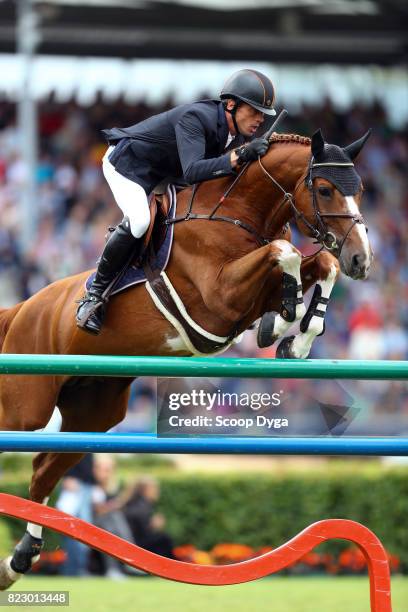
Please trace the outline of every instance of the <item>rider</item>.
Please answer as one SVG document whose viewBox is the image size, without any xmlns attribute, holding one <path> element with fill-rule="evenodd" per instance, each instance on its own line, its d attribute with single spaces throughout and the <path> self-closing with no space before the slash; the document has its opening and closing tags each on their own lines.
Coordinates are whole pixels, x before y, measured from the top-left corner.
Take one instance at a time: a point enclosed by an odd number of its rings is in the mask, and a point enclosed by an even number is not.
<svg viewBox="0 0 408 612">
<path fill-rule="evenodd" d="M 274 88 L 269 78 L 256 70 L 244 69 L 236 72 L 227 80 L 220 94 L 220 100 L 206 100 L 179 106 L 127 128 L 113 128 L 103 132 L 110 145 L 103 159 L 103 173 L 124 216 L 111 235 L 104 249 L 92 284 L 80 302 L 76 316 L 77 326 L 90 333 L 97 334 L 101 331 L 108 292 L 116 277 L 132 257 L 141 254 L 144 235 L 150 223 L 148 195 L 165 177 L 180 177 L 190 184 L 235 174 L 239 165 L 256 159 L 267 152 L 269 142 L 264 138 L 254 138 L 256 131 L 264 120 L 264 115 L 274 115 Z"/>
</svg>

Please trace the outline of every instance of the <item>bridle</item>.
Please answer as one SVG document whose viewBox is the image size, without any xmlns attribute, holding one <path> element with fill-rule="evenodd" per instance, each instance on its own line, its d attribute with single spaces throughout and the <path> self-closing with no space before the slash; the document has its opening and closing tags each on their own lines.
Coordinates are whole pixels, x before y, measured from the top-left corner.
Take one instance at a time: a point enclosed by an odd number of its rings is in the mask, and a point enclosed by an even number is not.
<svg viewBox="0 0 408 612">
<path fill-rule="evenodd" d="M 321 244 L 323 248 L 339 256 L 346 240 L 355 225 L 359 223 L 365 225 L 365 220 L 361 214 L 345 213 L 325 213 L 320 211 L 316 195 L 316 190 L 313 184 L 312 172 L 314 168 L 321 167 L 352 167 L 355 165 L 351 162 L 332 162 L 316 163 L 312 155 L 306 173 L 298 181 L 292 194 L 286 191 L 280 184 L 266 169 L 263 165 L 259 157 L 258 162 L 263 172 L 283 194 L 283 199 L 276 212 L 278 212 L 287 201 L 290 204 L 296 221 L 301 221 L 309 230 L 312 236 L 315 240 L 315 244 Z M 295 203 L 295 196 L 297 191 L 304 181 L 311 195 L 313 208 L 313 213 L 317 221 L 317 225 L 313 225 L 306 217 L 303 212 L 298 209 Z M 329 230 L 324 219 L 325 217 L 332 218 L 349 218 L 352 222 L 350 226 L 339 244 L 334 233 Z"/>
<path fill-rule="evenodd" d="M 261 170 L 283 194 L 283 198 L 276 211 L 276 215 L 287 201 L 291 207 L 296 221 L 301 221 L 309 230 L 316 243 L 339 257 L 345 242 L 354 226 L 359 223 L 366 224 L 361 214 L 356 215 L 351 213 L 325 213 L 320 211 L 313 182 L 312 170 L 320 166 L 335 167 L 354 166 L 353 162 L 341 163 L 335 162 L 315 163 L 313 155 L 309 163 L 307 172 L 299 179 L 292 194 L 286 191 L 282 186 L 267 170 L 263 165 L 259 156 L 258 161 Z M 167 226 L 177 223 L 197 219 L 202 220 L 227 222 L 239 227 L 253 235 L 258 243 L 262 246 L 270 243 L 272 239 L 261 236 L 253 227 L 239 219 L 215 214 L 231 192 L 250 165 L 246 164 L 218 201 L 210 214 L 201 214 L 193 213 L 193 205 L 195 196 L 198 190 L 199 184 L 193 186 L 192 192 L 187 212 L 184 216 L 168 219 L 164 222 Z M 296 192 L 304 181 L 311 194 L 313 211 L 317 224 L 313 225 L 297 207 L 295 203 Z M 349 218 L 352 222 L 339 245 L 335 234 L 329 230 L 325 221 L 325 217 L 336 218 Z"/>
</svg>

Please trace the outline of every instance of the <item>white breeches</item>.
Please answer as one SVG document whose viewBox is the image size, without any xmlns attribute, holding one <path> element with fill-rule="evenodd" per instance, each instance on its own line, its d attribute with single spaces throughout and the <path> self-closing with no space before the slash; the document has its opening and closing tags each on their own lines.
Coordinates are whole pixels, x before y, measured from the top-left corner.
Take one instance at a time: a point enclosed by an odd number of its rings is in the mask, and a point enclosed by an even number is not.
<svg viewBox="0 0 408 612">
<path fill-rule="evenodd" d="M 105 154 L 103 158 L 102 167 L 104 175 L 110 187 L 116 201 L 125 216 L 129 218 L 131 234 L 136 238 L 140 238 L 147 231 L 150 221 L 150 214 L 148 200 L 145 190 L 138 184 L 125 177 L 118 173 L 110 162 L 108 158 L 114 147 L 110 146 Z"/>
</svg>

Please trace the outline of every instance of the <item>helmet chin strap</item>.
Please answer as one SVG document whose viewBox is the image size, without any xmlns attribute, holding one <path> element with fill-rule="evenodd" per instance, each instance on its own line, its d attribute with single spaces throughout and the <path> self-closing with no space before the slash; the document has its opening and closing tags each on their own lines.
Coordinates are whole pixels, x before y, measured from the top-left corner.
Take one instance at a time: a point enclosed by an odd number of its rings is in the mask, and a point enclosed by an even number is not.
<svg viewBox="0 0 408 612">
<path fill-rule="evenodd" d="M 225 110 L 229 113 L 230 113 L 233 123 L 235 130 L 237 135 L 241 134 L 236 120 L 236 113 L 238 109 L 240 103 L 239 100 L 235 100 L 235 104 L 233 108 L 232 109 L 228 109 L 225 105 Z"/>
</svg>

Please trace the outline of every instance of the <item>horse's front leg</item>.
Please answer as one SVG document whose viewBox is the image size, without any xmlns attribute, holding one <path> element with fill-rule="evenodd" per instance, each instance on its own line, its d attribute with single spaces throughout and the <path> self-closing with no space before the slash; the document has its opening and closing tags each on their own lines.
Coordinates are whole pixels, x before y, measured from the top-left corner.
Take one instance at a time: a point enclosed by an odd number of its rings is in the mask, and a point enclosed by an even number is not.
<svg viewBox="0 0 408 612">
<path fill-rule="evenodd" d="M 331 292 L 340 273 L 340 267 L 336 258 L 328 252 L 321 251 L 313 257 L 304 259 L 301 265 L 301 273 L 302 283 L 305 292 L 315 283 L 314 292 L 306 313 L 301 321 L 299 334 L 285 338 L 279 345 L 277 351 L 277 358 L 306 358 L 309 354 L 313 342 L 316 337 L 324 333 L 324 319 Z"/>
<path fill-rule="evenodd" d="M 302 318 L 306 310 L 303 303 L 300 273 L 301 254 L 292 244 L 285 240 L 275 240 L 269 244 L 240 258 L 224 264 L 216 280 L 202 292 L 207 307 L 223 319 L 235 323 L 247 318 L 249 323 L 263 314 L 270 303 L 271 287 L 277 287 L 277 292 L 281 293 L 282 277 L 287 289 L 287 298 L 283 297 L 283 304 L 276 324 L 282 334 L 293 322 Z"/>
<path fill-rule="evenodd" d="M 279 338 L 285 335 L 288 330 L 295 322 L 300 321 L 305 314 L 305 308 L 303 300 L 303 290 L 301 278 L 301 255 L 288 241 L 282 253 L 280 264 L 283 273 L 280 282 L 280 291 L 273 294 L 272 299 L 268 306 L 267 312 L 263 314 L 258 328 L 257 341 L 259 347 L 264 348 L 272 345 Z M 279 312 L 273 309 L 278 308 Z M 275 241 L 278 242 L 287 242 L 285 241 Z M 270 289 L 272 292 L 273 284 Z"/>
</svg>

